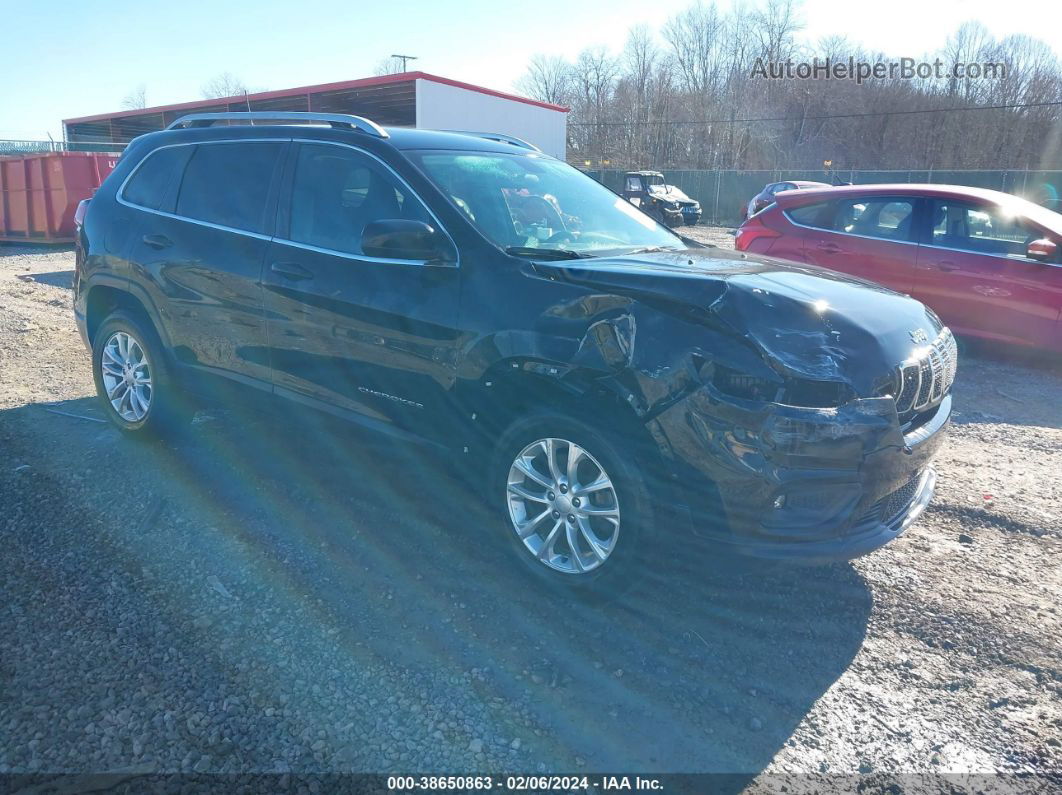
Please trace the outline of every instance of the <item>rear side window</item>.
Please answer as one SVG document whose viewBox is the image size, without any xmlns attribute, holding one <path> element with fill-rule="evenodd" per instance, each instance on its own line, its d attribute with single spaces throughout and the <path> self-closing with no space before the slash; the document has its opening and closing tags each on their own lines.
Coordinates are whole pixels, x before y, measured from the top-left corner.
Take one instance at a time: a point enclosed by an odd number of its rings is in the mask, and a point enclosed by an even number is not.
<svg viewBox="0 0 1062 795">
<path fill-rule="evenodd" d="M 890 198 L 858 198 L 837 202 L 832 227 L 834 231 L 874 238 L 890 240 L 908 240 L 913 219 L 914 204 L 912 199 Z"/>
<path fill-rule="evenodd" d="M 125 200 L 133 204 L 150 209 L 168 211 L 172 209 L 173 193 L 171 189 L 175 183 L 175 178 L 192 152 L 193 146 L 175 146 L 156 150 L 148 154 L 142 163 L 137 167 L 121 195 Z"/>
<path fill-rule="evenodd" d="M 177 214 L 193 219 L 251 232 L 262 233 L 267 229 L 265 214 L 270 185 L 284 143 L 229 143 L 201 144 L 196 147 L 182 179 L 176 209 Z"/>
<path fill-rule="evenodd" d="M 817 228 L 826 228 L 830 225 L 826 219 L 827 213 L 828 202 L 820 202 L 792 208 L 786 211 L 786 215 L 793 221 L 802 225 Z"/>
</svg>

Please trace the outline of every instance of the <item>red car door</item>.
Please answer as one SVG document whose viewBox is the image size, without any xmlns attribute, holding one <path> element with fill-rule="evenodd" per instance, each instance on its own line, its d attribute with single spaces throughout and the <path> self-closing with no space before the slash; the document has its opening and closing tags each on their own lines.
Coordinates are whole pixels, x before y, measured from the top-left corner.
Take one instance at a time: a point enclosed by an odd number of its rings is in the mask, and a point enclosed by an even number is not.
<svg viewBox="0 0 1062 795">
<path fill-rule="evenodd" d="M 823 228 L 805 230 L 804 249 L 806 262 L 861 277 L 900 292 L 910 293 L 914 286 L 914 273 L 918 247 L 913 235 L 916 199 L 910 196 L 864 196 L 840 199 L 833 203 L 823 221 Z"/>
<path fill-rule="evenodd" d="M 930 223 L 925 242 L 920 246 L 914 295 L 936 311 L 946 323 L 959 333 L 1007 342 L 1059 349 L 1058 330 L 1059 311 L 1062 306 L 1062 263 L 1039 261 L 1026 256 L 1027 244 L 1033 240 L 1048 237 L 1060 242 L 1056 236 L 1020 217 L 1007 214 L 997 206 L 972 200 L 933 199 L 930 206 Z"/>
</svg>

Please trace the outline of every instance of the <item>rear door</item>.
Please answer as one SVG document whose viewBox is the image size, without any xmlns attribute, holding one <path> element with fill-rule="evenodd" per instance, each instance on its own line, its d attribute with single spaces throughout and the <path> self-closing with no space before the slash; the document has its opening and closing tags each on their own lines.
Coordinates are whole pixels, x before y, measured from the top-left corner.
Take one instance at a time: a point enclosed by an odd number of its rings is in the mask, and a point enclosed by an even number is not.
<svg viewBox="0 0 1062 795">
<path fill-rule="evenodd" d="M 804 254 L 809 263 L 861 277 L 884 285 L 900 292 L 910 293 L 914 287 L 917 246 L 914 235 L 915 210 L 919 200 L 911 196 L 879 196 L 847 197 L 833 201 L 820 229 L 809 230 L 804 237 Z"/>
<path fill-rule="evenodd" d="M 205 375 L 213 375 L 270 389 L 270 370 L 262 300 L 261 273 L 274 222 L 276 188 L 282 154 L 289 143 L 287 141 L 215 141 L 169 147 L 147 157 L 145 165 L 155 157 L 173 159 L 176 171 L 171 186 L 156 209 L 141 207 L 141 216 L 131 260 L 136 279 L 151 286 L 177 360 Z M 137 203 L 135 171 L 124 194 L 125 200 Z"/>
<path fill-rule="evenodd" d="M 342 413 L 352 413 L 428 437 L 442 437 L 449 426 L 458 334 L 456 329 L 460 279 L 457 264 L 368 257 L 361 250 L 362 233 L 368 223 L 389 219 L 420 220 L 441 227 L 407 184 L 375 156 L 346 145 L 304 141 L 296 144 L 283 194 L 280 228 L 268 255 L 263 279 L 276 393 Z"/>
<path fill-rule="evenodd" d="M 959 332 L 1005 341 L 1057 348 L 1056 325 L 1062 298 L 1062 263 L 1045 263 L 1025 256 L 1028 243 L 1042 237 L 1055 237 L 1022 218 L 1007 214 L 999 207 L 974 200 L 934 199 L 930 204 L 928 228 L 919 255 L 914 295 L 936 311 L 947 324 Z"/>
<path fill-rule="evenodd" d="M 821 201 L 816 203 L 785 207 L 780 204 L 774 209 L 768 209 L 759 217 L 762 223 L 779 232 L 780 236 L 771 241 L 765 253 L 781 258 L 797 262 L 809 262 L 806 251 L 808 238 L 813 237 L 832 222 L 832 202 Z"/>
</svg>

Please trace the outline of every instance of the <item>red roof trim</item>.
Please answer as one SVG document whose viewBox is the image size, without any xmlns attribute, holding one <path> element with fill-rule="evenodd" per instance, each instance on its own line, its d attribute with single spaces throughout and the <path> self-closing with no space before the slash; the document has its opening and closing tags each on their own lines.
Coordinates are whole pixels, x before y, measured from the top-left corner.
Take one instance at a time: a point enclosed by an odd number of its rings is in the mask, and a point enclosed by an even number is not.
<svg viewBox="0 0 1062 795">
<path fill-rule="evenodd" d="M 201 108 L 247 100 L 254 101 L 367 87 L 414 81 L 420 79 L 439 83 L 561 112 L 568 112 L 568 108 L 490 89 L 418 71 L 270 91 L 227 97 L 199 100 L 188 102 L 72 118 L 62 120 L 64 125 L 113 119 L 146 116 L 172 111 L 194 110 Z"/>
<path fill-rule="evenodd" d="M 1013 195 L 991 189 L 940 183 L 869 183 L 794 190 L 780 192 L 776 197 L 780 203 L 787 205 L 795 203 L 801 204 L 818 200 L 855 195 L 884 195 L 889 196 L 906 194 L 933 197 L 976 197 L 988 200 L 997 200 L 1001 197 L 1015 198 Z"/>
<path fill-rule="evenodd" d="M 422 72 L 406 73 L 416 75 L 418 79 L 422 79 L 505 99 L 524 103 L 556 111 L 568 113 L 570 109 L 564 106 L 544 102 L 513 94 L 499 91 L 464 82 L 438 76 Z"/>
</svg>

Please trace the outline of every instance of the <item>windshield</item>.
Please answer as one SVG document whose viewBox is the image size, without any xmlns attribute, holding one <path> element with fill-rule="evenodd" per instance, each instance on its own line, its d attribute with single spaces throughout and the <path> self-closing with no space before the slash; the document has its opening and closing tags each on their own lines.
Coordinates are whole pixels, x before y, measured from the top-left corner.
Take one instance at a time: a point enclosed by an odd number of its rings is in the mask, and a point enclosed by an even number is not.
<svg viewBox="0 0 1062 795">
<path fill-rule="evenodd" d="M 533 256 L 534 249 L 567 251 L 589 256 L 622 253 L 648 248 L 685 248 L 681 239 L 626 201 L 576 169 L 552 158 L 534 154 L 426 151 L 409 153 L 426 174 L 471 221 L 496 245 L 515 254 Z"/>
</svg>

